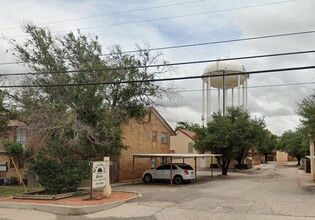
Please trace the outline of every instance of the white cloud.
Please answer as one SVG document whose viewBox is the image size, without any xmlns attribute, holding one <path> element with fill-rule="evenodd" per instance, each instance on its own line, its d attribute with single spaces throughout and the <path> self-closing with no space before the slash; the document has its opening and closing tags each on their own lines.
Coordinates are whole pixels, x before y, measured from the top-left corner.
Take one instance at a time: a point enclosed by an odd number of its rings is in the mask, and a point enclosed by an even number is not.
<svg viewBox="0 0 315 220">
<path fill-rule="evenodd" d="M 104 49 L 115 44 L 119 44 L 126 50 L 134 50 L 136 43 L 150 42 L 151 47 L 159 47 L 233 39 L 312 30 L 315 26 L 315 1 L 309 0 L 289 1 L 285 3 L 220 12 L 207 13 L 200 15 L 182 17 L 144 22 L 130 22 L 159 18 L 193 14 L 272 3 L 268 0 L 261 1 L 251 0 L 202 1 L 188 4 L 108 15 L 115 12 L 125 11 L 184 2 L 179 0 L 170 2 L 161 1 L 139 1 L 133 2 L 120 0 L 116 1 L 99 1 L 95 0 L 87 1 L 44 1 L 34 0 L 30 1 L 4 0 L 1 5 L 0 24 L 1 34 L 7 36 L 19 36 L 23 35 L 20 29 L 4 29 L 14 27 L 19 27 L 23 21 L 31 20 L 35 23 L 46 23 L 76 18 L 93 17 L 94 18 L 47 24 L 49 28 L 53 31 L 82 29 L 83 33 L 97 34 Z M 167 50 L 163 51 L 165 59 L 171 62 L 175 62 L 266 54 L 297 51 L 302 50 L 310 50 L 315 48 L 314 34 L 306 34 L 287 37 L 282 37 L 248 41 Z M 303 98 L 313 93 L 313 85 L 303 85 L 293 86 L 254 88 L 249 88 L 249 109 L 253 114 L 265 116 L 268 127 L 271 131 L 280 134 L 285 130 L 294 128 L 299 123 L 295 115 L 296 103 Z M 182 93 L 171 102 L 165 99 L 160 101 L 165 106 L 159 110 L 167 121 L 175 127 L 176 121 L 187 120 L 200 123 L 202 104 L 201 89 L 201 80 L 174 81 L 179 90 L 189 90 Z M 314 65 L 315 54 L 287 56 L 275 58 L 241 60 L 248 71 L 277 68 Z M 249 86 L 257 86 L 315 81 L 315 70 L 266 74 L 250 75 Z M 207 64 L 196 64 L 176 67 L 172 76 L 193 76 L 201 75 Z M 14 57 L 5 51 L 10 48 L 6 40 L 0 39 L 0 61 L 5 62 L 14 61 Z M 0 65 L 0 72 L 18 72 L 23 70 L 15 65 Z M 83 28 L 103 26 L 92 30 Z M 15 39 L 23 40 L 23 36 Z M 120 23 L 122 25 L 109 25 Z M 63 31 L 55 34 L 63 34 Z"/>
</svg>

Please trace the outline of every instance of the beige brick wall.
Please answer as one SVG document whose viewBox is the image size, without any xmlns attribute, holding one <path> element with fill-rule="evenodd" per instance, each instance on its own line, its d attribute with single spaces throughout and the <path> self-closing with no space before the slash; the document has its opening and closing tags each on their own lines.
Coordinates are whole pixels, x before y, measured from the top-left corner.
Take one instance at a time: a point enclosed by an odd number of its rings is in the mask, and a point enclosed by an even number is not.
<svg viewBox="0 0 315 220">
<path fill-rule="evenodd" d="M 164 125 L 154 113 L 151 113 L 151 116 L 148 115 L 143 122 L 139 122 L 132 120 L 126 125 L 123 126 L 123 144 L 129 147 L 126 150 L 122 150 L 121 155 L 119 159 L 119 180 L 117 181 L 131 180 L 132 178 L 133 154 L 142 153 L 170 153 L 170 132 L 168 128 Z M 142 177 L 142 173 L 147 169 L 151 168 L 151 158 L 136 158 L 135 161 L 135 169 L 134 178 L 137 179 Z M 161 134 L 165 132 L 168 136 L 168 142 L 165 144 L 161 142 Z M 153 130 L 157 132 L 157 142 L 152 141 L 152 134 Z M 157 160 L 157 165 L 161 164 L 160 157 Z"/>
</svg>

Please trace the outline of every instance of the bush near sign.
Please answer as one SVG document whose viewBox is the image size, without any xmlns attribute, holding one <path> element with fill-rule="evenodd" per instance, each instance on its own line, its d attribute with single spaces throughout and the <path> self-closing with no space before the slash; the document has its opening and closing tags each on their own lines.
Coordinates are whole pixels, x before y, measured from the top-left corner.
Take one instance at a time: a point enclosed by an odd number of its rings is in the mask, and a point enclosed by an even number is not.
<svg viewBox="0 0 315 220">
<path fill-rule="evenodd" d="M 97 188 L 104 187 L 105 185 L 105 162 L 103 161 L 96 161 L 98 162 L 93 162 L 92 173 L 92 188 Z"/>
</svg>

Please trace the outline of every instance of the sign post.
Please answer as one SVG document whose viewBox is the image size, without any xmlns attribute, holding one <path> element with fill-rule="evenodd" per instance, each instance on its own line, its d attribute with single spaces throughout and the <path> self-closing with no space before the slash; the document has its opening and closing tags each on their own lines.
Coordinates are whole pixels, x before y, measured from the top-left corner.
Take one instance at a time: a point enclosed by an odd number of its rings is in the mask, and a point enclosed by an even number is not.
<svg viewBox="0 0 315 220">
<path fill-rule="evenodd" d="M 109 168 L 110 164 L 110 160 L 109 157 L 104 157 L 105 169 L 105 182 L 104 186 L 103 195 L 106 199 L 107 198 L 111 197 L 111 194 L 112 190 L 110 184 L 110 177 L 109 173 L 110 169 Z"/>
<path fill-rule="evenodd" d="M 95 188 L 100 188 L 105 186 L 105 162 L 101 161 L 95 161 L 97 162 L 92 162 L 91 169 L 91 184 L 90 188 L 91 192 L 90 197 L 92 200 L 93 190 Z"/>
</svg>

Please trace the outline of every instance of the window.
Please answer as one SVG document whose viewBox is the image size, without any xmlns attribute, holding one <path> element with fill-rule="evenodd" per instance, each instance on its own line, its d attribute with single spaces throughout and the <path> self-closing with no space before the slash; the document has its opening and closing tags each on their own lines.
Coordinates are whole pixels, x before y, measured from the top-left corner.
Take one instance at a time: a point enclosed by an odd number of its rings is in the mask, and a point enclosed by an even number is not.
<svg viewBox="0 0 315 220">
<path fill-rule="evenodd" d="M 161 165 L 162 164 L 167 164 L 167 158 L 166 157 L 162 157 Z"/>
<path fill-rule="evenodd" d="M 24 161 L 23 160 L 19 160 L 19 169 L 23 169 L 24 167 Z"/>
<path fill-rule="evenodd" d="M 152 141 L 155 142 L 157 141 L 157 131 L 153 131 L 152 134 Z"/>
<path fill-rule="evenodd" d="M 162 165 L 155 169 L 158 170 L 170 170 L 170 164 L 166 165 Z M 176 170 L 178 168 L 174 165 L 172 165 L 172 170 Z"/>
<path fill-rule="evenodd" d="M 167 133 L 162 133 L 161 136 L 161 143 L 165 144 L 168 143 L 168 137 Z"/>
<path fill-rule="evenodd" d="M 26 131 L 21 129 L 18 129 L 16 130 L 15 141 L 22 144 L 23 148 L 27 147 L 26 146 Z"/>
<path fill-rule="evenodd" d="M 14 168 L 14 165 L 11 159 L 10 160 L 10 168 Z"/>
<path fill-rule="evenodd" d="M 155 168 L 156 166 L 156 158 L 152 158 L 151 161 L 151 168 Z"/>
<path fill-rule="evenodd" d="M 188 145 L 188 153 L 193 153 L 193 143 L 190 142 Z"/>
<path fill-rule="evenodd" d="M 162 165 L 157 168 L 155 169 L 158 170 L 169 170 L 170 169 L 170 165 Z"/>
</svg>

